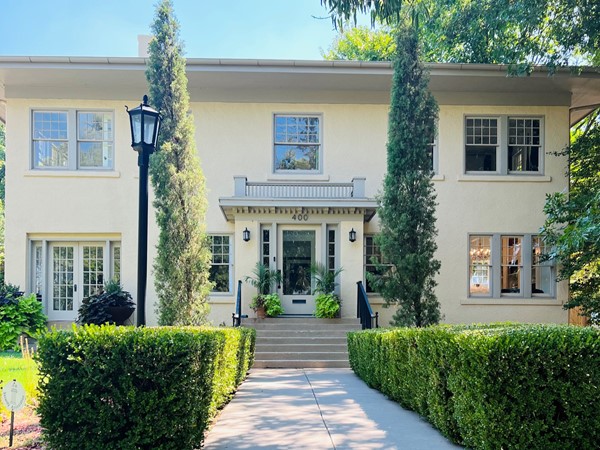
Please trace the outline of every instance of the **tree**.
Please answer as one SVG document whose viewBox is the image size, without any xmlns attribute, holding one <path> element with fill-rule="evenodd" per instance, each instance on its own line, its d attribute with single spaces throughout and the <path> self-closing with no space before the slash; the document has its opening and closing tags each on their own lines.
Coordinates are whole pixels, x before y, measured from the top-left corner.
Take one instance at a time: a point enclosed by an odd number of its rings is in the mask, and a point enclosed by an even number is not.
<svg viewBox="0 0 600 450">
<path fill-rule="evenodd" d="M 548 257 L 556 260 L 559 266 L 559 278 L 570 281 L 570 299 L 563 307 L 568 308 L 580 308 L 580 314 L 589 318 L 594 322 L 600 325 L 600 137 L 600 110 L 597 111 L 573 131 L 572 145 L 558 154 L 568 156 L 570 165 L 568 173 L 570 187 L 569 192 L 561 192 L 548 195 L 544 209 L 547 218 L 542 229 L 542 235 L 549 250 Z"/>
<path fill-rule="evenodd" d="M 155 198 L 156 217 L 160 232 L 155 263 L 155 284 L 159 299 L 157 311 L 160 325 L 200 324 L 205 322 L 208 311 L 207 299 L 212 286 L 209 277 L 211 254 L 205 230 L 206 197 L 204 176 L 201 169 L 195 146 L 193 118 L 189 110 L 189 96 L 185 71 L 185 60 L 182 55 L 183 46 L 179 38 L 179 26 L 174 14 L 171 0 L 164 0 L 158 5 L 152 29 L 154 37 L 149 46 L 149 62 L 146 73 L 150 94 L 150 102 L 161 112 L 162 121 L 157 152 L 152 155 L 150 169 Z"/>
<path fill-rule="evenodd" d="M 433 257 L 437 248 L 436 240 L 435 197 L 428 153 L 429 136 L 433 133 L 438 107 L 428 87 L 428 76 L 418 58 L 418 38 L 414 27 L 398 31 L 388 128 L 387 159 L 387 172 L 385 177 L 382 196 L 378 199 L 381 230 L 376 239 L 384 260 L 392 267 L 374 280 L 375 286 L 388 304 L 395 304 L 399 306 L 393 317 L 393 325 L 426 326 L 440 321 L 440 307 L 434 291 L 436 285 L 435 276 L 440 270 L 440 262 Z"/>
<path fill-rule="evenodd" d="M 0 285 L 4 284 L 5 263 L 5 213 L 4 209 L 5 197 L 5 125 L 0 121 Z"/>
<path fill-rule="evenodd" d="M 382 60 L 391 61 L 396 49 L 396 44 L 390 30 L 372 30 L 366 27 L 358 27 L 345 30 L 338 36 L 330 47 L 327 53 L 322 53 L 325 60 L 347 60 L 378 61 Z"/>
<path fill-rule="evenodd" d="M 373 23 L 379 21 L 392 26 L 405 23 L 418 12 L 423 60 L 435 62 L 508 64 L 513 74 L 528 74 L 534 64 L 544 64 L 550 67 L 587 63 L 600 63 L 600 9 L 597 2 L 592 0 L 405 0 L 382 1 L 378 0 L 320 0 L 329 9 L 335 24 L 340 26 L 354 19 L 357 13 L 370 13 Z"/>
</svg>

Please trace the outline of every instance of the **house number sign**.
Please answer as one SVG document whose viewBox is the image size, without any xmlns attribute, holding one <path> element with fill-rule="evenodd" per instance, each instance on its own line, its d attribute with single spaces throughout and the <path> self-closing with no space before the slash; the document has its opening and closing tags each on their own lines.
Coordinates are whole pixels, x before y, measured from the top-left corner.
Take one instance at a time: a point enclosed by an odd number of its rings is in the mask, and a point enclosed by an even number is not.
<svg viewBox="0 0 600 450">
<path fill-rule="evenodd" d="M 292 220 L 297 221 L 308 221 L 309 217 L 309 215 L 305 213 L 306 214 L 295 214 L 292 216 Z"/>
<path fill-rule="evenodd" d="M 3 387 L 2 392 L 2 399 L 4 404 L 9 411 L 13 412 L 21 410 L 25 405 L 25 392 L 23 387 L 18 381 L 14 380 L 9 382 Z"/>
</svg>

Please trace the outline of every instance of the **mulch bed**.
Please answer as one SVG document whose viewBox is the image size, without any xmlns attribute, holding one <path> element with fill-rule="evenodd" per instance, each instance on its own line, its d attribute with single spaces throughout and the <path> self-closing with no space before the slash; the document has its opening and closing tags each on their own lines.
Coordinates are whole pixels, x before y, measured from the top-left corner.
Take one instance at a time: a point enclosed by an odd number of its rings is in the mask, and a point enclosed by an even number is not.
<svg viewBox="0 0 600 450">
<path fill-rule="evenodd" d="M 39 424 L 39 418 L 31 408 L 26 408 L 15 413 L 15 418 L 13 438 L 13 446 L 9 448 L 16 450 L 43 450 L 46 448 L 41 441 L 41 434 L 42 430 Z M 8 448 L 10 429 L 10 416 L 0 415 L 0 448 Z"/>
</svg>

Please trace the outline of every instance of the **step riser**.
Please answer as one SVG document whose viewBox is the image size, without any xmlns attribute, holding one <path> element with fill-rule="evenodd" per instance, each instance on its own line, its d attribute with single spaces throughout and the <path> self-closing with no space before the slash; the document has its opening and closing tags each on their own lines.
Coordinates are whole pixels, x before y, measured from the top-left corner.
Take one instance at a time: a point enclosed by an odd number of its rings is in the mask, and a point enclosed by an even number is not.
<svg viewBox="0 0 600 450">
<path fill-rule="evenodd" d="M 332 330 L 349 332 L 350 331 L 357 331 L 361 329 L 355 325 L 345 324 L 328 325 L 324 324 L 291 324 L 287 325 L 283 324 L 258 324 L 252 328 L 255 328 L 258 332 L 263 330 L 268 331 L 323 331 Z"/>
<path fill-rule="evenodd" d="M 273 323 L 277 324 L 281 323 L 290 324 L 329 324 L 327 325 L 339 324 L 360 325 L 359 319 L 350 318 L 338 319 L 301 318 L 287 318 L 268 318 L 264 319 L 248 318 L 242 320 L 242 326 L 253 326 L 257 324 L 264 324 Z"/>
<path fill-rule="evenodd" d="M 347 345 L 347 337 L 290 337 L 289 336 L 283 337 L 265 337 L 257 336 L 256 341 L 256 345 L 329 345 Z"/>
<path fill-rule="evenodd" d="M 284 361 L 280 360 L 278 361 L 255 361 L 253 367 L 256 368 L 350 368 L 349 362 L 347 360 L 343 361 Z"/>
<path fill-rule="evenodd" d="M 313 360 L 317 361 L 334 360 L 348 360 L 348 356 L 347 352 L 271 352 L 255 352 L 255 360 Z"/>
<path fill-rule="evenodd" d="M 257 336 L 270 338 L 274 338 L 278 337 L 283 338 L 305 338 L 305 339 L 321 337 L 325 337 L 346 338 L 348 333 L 347 331 L 343 331 L 333 330 L 335 331 L 327 330 L 314 331 L 310 330 L 301 331 L 295 330 L 291 331 L 279 330 L 261 330 L 257 332 Z"/>
<path fill-rule="evenodd" d="M 280 344 L 258 344 L 257 343 L 255 353 L 270 352 L 286 353 L 290 352 L 292 353 L 309 352 L 347 352 L 347 345 L 344 344 L 340 345 L 316 344 L 310 345 L 300 345 L 294 344 L 290 345 Z"/>
</svg>

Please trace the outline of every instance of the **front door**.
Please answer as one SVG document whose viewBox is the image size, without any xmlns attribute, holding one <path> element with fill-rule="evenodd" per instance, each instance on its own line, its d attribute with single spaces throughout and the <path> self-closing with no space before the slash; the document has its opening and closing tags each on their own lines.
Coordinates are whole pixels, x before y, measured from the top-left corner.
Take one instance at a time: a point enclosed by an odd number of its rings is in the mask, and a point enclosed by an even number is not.
<svg viewBox="0 0 600 450">
<path fill-rule="evenodd" d="M 61 320 L 74 321 L 77 317 L 79 307 L 83 299 L 102 290 L 104 279 L 104 245 L 99 243 L 54 243 L 50 245 L 49 289 L 48 320 Z"/>
<path fill-rule="evenodd" d="M 279 291 L 285 314 L 293 314 L 312 315 L 315 309 L 314 294 L 314 284 L 310 271 L 311 266 L 317 262 L 316 257 L 317 251 L 320 247 L 319 227 L 312 227 L 289 226 L 279 228 L 278 263 L 278 268 L 281 272 L 282 280 Z"/>
</svg>

